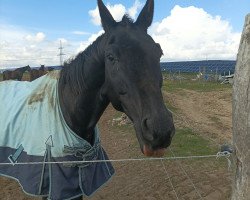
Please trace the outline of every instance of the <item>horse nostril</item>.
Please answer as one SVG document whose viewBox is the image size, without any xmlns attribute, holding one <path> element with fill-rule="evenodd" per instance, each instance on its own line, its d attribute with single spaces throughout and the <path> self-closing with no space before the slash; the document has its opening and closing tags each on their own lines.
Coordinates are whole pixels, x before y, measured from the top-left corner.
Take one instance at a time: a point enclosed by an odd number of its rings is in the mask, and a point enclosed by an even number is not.
<svg viewBox="0 0 250 200">
<path fill-rule="evenodd" d="M 146 118 L 145 117 L 142 121 L 142 127 L 147 130 L 149 129 L 148 124 L 148 119 Z"/>
<path fill-rule="evenodd" d="M 154 140 L 154 138 L 153 134 L 150 133 L 150 122 L 148 118 L 144 118 L 142 121 L 143 136 L 145 140 L 148 140 L 146 141 L 150 142 Z"/>
</svg>

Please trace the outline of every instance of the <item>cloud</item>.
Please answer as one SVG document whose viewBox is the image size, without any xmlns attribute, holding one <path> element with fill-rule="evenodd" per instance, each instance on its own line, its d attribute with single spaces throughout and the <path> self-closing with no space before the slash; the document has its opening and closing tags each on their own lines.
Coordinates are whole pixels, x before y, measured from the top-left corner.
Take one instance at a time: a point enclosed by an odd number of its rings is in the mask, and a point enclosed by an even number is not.
<svg viewBox="0 0 250 200">
<path fill-rule="evenodd" d="M 118 21 L 121 20 L 122 16 L 125 14 L 126 10 L 126 9 L 122 4 L 118 4 L 112 5 L 108 4 L 107 7 L 108 9 L 111 13 L 114 19 Z M 98 7 L 97 6 L 94 10 L 90 10 L 89 13 L 90 17 L 91 15 L 91 20 L 93 24 L 98 26 L 101 25 L 101 19 L 100 19 Z"/>
<path fill-rule="evenodd" d="M 81 42 L 79 47 L 77 48 L 76 53 L 76 54 L 84 50 L 92 43 L 101 35 L 105 32 L 102 30 L 101 31 L 97 32 L 99 33 L 93 34 L 89 37 L 87 41 L 83 41 Z"/>
<path fill-rule="evenodd" d="M 36 33 L 35 35 L 31 35 L 29 34 L 25 36 L 25 40 L 29 42 L 38 42 L 36 43 L 42 42 L 45 38 L 46 37 L 44 33 L 40 32 Z"/>
<path fill-rule="evenodd" d="M 67 46 L 68 52 L 65 58 L 71 56 L 79 44 L 78 42 L 75 46 L 70 45 L 70 42 L 63 38 L 59 38 L 55 40 L 45 40 L 46 36 L 45 33 L 39 32 L 31 32 L 26 29 L 25 28 L 4 23 L 0 23 L 0 35 L 1 39 L 0 44 L 0 69 L 2 68 L 15 67 L 19 67 L 27 65 L 34 66 L 39 66 L 40 64 L 51 65 L 59 65 L 59 56 L 58 58 L 60 41 L 61 39 L 63 46 Z"/>
<path fill-rule="evenodd" d="M 143 7 L 143 4 L 138 0 L 136 0 L 131 8 L 128 9 L 128 13 L 131 18 L 135 19 L 137 15 L 139 10 Z"/>
<path fill-rule="evenodd" d="M 76 55 L 96 40 L 104 31 L 102 30 L 96 33 L 92 34 L 79 31 L 74 31 L 73 35 L 74 34 L 89 34 L 88 40 L 82 41 L 77 41 L 69 40 L 65 38 L 61 37 L 53 40 L 46 38 L 46 34 L 41 32 L 31 32 L 23 27 L 15 26 L 8 24 L 0 23 L 0 35 L 1 39 L 0 44 L 0 68 L 19 67 L 29 65 L 33 67 L 41 64 L 45 64 L 47 66 L 56 65 L 60 65 L 59 58 L 59 47 L 61 42 L 62 46 L 63 60 L 66 60 Z"/>
<path fill-rule="evenodd" d="M 187 7 L 181 7 L 177 5 L 171 10 L 171 14 L 160 21 L 155 21 L 149 29 L 149 34 L 153 37 L 156 42 L 160 43 L 164 53 L 161 61 L 171 61 L 217 59 L 236 59 L 241 33 L 234 32 L 229 22 L 219 16 L 213 16 L 202 9 L 193 6 Z M 1 22 L 0 25 L 0 68 L 7 67 L 16 67 L 28 65 L 37 66 L 41 64 L 50 65 L 59 65 L 59 51 L 60 39 L 63 46 L 64 60 L 75 55 L 86 48 L 89 45 L 95 41 L 97 37 L 104 33 L 103 30 L 92 34 L 80 31 L 74 31 L 70 33 L 80 35 L 89 34 L 87 39 L 83 41 L 77 40 L 72 40 L 62 37 L 51 40 L 48 33 L 39 31 L 33 32 L 23 27 L 15 26 Z M 142 5 L 139 0 L 135 0 L 133 6 L 129 8 L 125 8 L 122 4 L 107 5 L 116 20 L 119 20 L 127 11 L 134 19 L 137 15 Z M 90 17 L 95 25 L 100 24 L 99 12 L 97 8 L 91 11 Z"/>
<path fill-rule="evenodd" d="M 222 20 L 220 16 L 213 16 L 202 9 L 193 6 L 187 7 L 181 7 L 177 5 L 171 10 L 171 15 L 158 22 L 154 23 L 150 29 L 150 33 L 155 40 L 160 43 L 164 53 L 162 60 L 189 60 L 212 59 L 236 59 L 236 56 L 240 39 L 241 33 L 233 32 L 231 27 L 228 21 Z"/>
<path fill-rule="evenodd" d="M 79 31 L 73 31 L 72 34 L 79 35 L 89 35 L 90 33 L 89 32 Z"/>
<path fill-rule="evenodd" d="M 236 56 L 240 39 L 241 33 L 237 32 L 233 32 L 232 28 L 229 22 L 223 19 L 219 16 L 212 16 L 203 9 L 192 6 L 188 7 L 181 7 L 177 5 L 171 10 L 170 16 L 167 16 L 160 21 L 154 23 L 149 30 L 149 32 L 156 41 L 161 44 L 164 54 L 162 58 L 163 61 L 171 60 L 191 60 L 214 59 L 236 59 Z M 135 1 L 132 7 L 127 9 L 121 4 L 112 5 L 108 4 L 107 7 L 116 21 L 119 21 L 125 13 L 128 13 L 131 17 L 135 19 L 139 11 L 143 5 L 139 0 L 135 0 Z M 90 10 L 89 13 L 91 20 L 96 26 L 101 24 L 97 6 L 94 10 Z"/>
<path fill-rule="evenodd" d="M 112 5 L 108 3 L 107 6 L 108 10 L 109 10 L 113 17 L 116 21 L 120 21 L 122 19 L 123 15 L 127 13 L 131 18 L 135 19 L 136 15 L 137 15 L 138 11 L 143 5 L 139 0 L 135 0 L 134 4 L 130 8 L 126 9 L 126 8 L 124 5 L 120 4 L 116 4 Z M 94 9 L 89 11 L 89 14 L 91 18 L 91 20 L 93 24 L 98 26 L 101 25 L 101 19 L 100 19 L 98 7 L 97 7 Z"/>
</svg>

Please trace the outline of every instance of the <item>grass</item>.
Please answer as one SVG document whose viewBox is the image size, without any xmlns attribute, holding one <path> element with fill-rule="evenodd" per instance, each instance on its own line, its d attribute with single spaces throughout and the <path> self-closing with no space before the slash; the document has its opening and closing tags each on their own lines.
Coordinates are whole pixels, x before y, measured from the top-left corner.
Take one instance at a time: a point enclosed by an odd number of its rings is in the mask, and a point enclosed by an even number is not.
<svg viewBox="0 0 250 200">
<path fill-rule="evenodd" d="M 183 89 L 194 90 L 194 91 L 203 92 L 208 92 L 221 90 L 230 89 L 232 88 L 232 85 L 228 84 L 222 84 L 215 82 L 203 82 L 187 80 L 178 81 L 164 80 L 163 86 L 163 90 L 167 91 L 168 92 L 177 92 Z"/>
<path fill-rule="evenodd" d="M 176 155 L 177 156 L 206 155 L 216 154 L 218 151 L 217 146 L 215 146 L 208 140 L 207 140 L 201 136 L 194 132 L 189 128 L 185 128 L 183 129 L 177 129 L 171 145 L 171 147 L 174 151 Z"/>
<path fill-rule="evenodd" d="M 166 107 L 172 112 L 177 113 L 178 112 L 178 108 L 172 105 L 170 101 L 167 99 L 166 95 L 163 95 L 164 102 Z"/>
<path fill-rule="evenodd" d="M 176 133 L 174 137 L 172 142 L 171 147 L 177 156 L 181 156 L 202 155 L 212 155 L 217 153 L 218 152 L 218 148 L 217 146 L 212 144 L 211 141 L 208 140 L 204 138 L 197 133 L 195 133 L 192 129 L 188 128 L 184 128 L 180 129 L 177 128 Z M 120 133 L 129 137 L 135 132 L 132 124 L 119 126 L 117 124 L 113 127 L 117 133 Z M 117 113 L 113 116 L 117 117 Z M 172 156 L 169 154 L 168 152 L 168 156 Z M 137 143 L 137 141 L 134 142 Z"/>
<path fill-rule="evenodd" d="M 170 146 L 176 157 L 177 156 L 199 156 L 212 155 L 216 155 L 219 150 L 220 150 L 218 146 L 214 144 L 209 140 L 203 137 L 198 133 L 194 132 L 191 128 L 177 128 L 175 135 Z M 227 165 L 226 159 L 220 159 L 216 160 L 215 158 L 203 159 L 205 158 L 201 158 L 197 159 L 185 160 L 187 159 L 181 160 L 186 164 L 197 168 L 204 167 L 209 167 L 214 170 L 219 169 L 225 169 Z M 122 137 L 133 137 L 132 143 L 130 144 L 130 148 L 139 148 L 138 142 L 135 136 L 131 136 L 136 133 L 132 124 L 119 126 L 117 124 L 112 127 L 117 134 L 121 134 Z M 171 151 L 167 150 L 166 157 L 173 157 Z M 120 112 L 116 112 L 113 117 L 118 117 L 122 114 Z M 131 155 L 132 157 L 135 155 Z"/>
</svg>

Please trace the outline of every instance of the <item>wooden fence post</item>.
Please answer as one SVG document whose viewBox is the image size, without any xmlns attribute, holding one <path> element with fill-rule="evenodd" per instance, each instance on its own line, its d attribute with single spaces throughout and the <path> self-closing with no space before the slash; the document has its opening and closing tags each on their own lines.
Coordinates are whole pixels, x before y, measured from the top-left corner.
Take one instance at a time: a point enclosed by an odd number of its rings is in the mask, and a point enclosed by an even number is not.
<svg viewBox="0 0 250 200">
<path fill-rule="evenodd" d="M 245 23 L 241 38 L 237 59 L 236 67 L 235 72 L 233 90 L 233 141 L 235 149 L 235 154 L 236 166 L 234 178 L 233 183 L 233 187 L 232 196 L 231 200 L 250 200 L 250 14 L 248 14 L 245 19 Z"/>
</svg>

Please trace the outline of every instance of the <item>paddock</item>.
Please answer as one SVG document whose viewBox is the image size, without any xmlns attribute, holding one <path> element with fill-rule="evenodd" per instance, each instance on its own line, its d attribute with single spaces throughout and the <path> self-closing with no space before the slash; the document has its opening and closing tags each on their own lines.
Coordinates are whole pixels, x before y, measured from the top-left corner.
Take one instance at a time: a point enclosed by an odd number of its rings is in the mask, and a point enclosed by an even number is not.
<svg viewBox="0 0 250 200">
<path fill-rule="evenodd" d="M 89 199 L 93 200 L 108 199 L 146 199 L 150 200 L 167 199 L 173 200 L 178 199 L 190 200 L 197 199 L 215 200 L 230 199 L 231 192 L 232 168 L 228 170 L 228 161 L 224 158 L 218 158 L 208 158 L 175 160 L 155 161 L 141 161 L 119 162 L 113 163 L 116 171 L 115 175 L 110 182 Z M 231 118 L 232 114 L 231 104 L 232 86 L 218 83 L 193 81 L 188 78 L 180 82 L 177 80 L 164 79 L 163 91 L 165 102 L 174 114 L 174 118 L 177 130 L 177 132 L 171 147 L 171 151 L 166 152 L 168 157 L 179 156 L 208 155 L 213 155 L 220 151 L 220 145 L 231 142 L 232 130 L 232 122 Z M 101 132 L 102 143 L 111 159 L 144 158 L 140 152 L 134 129 L 131 124 L 125 125 L 113 124 L 112 120 L 122 115 L 110 106 L 101 118 L 99 125 Z M 28 200 L 35 199 L 26 196 L 16 182 L 0 177 L 0 199 L 7 199 Z"/>
<path fill-rule="evenodd" d="M 39 156 L 44 159 L 38 163 L 32 162 L 28 159 L 22 160 L 20 154 L 24 149 L 21 144 L 18 148 L 16 143 L 25 140 L 22 136 L 9 145 L 3 138 L 1 145 L 3 159 L 0 165 L 27 165 L 44 165 L 33 177 L 32 170 L 27 170 L 29 178 L 22 176 L 30 182 L 28 189 L 36 186 L 35 192 L 29 192 L 34 195 L 38 194 L 49 199 L 80 199 L 86 195 L 93 195 L 87 199 L 178 199 L 200 199 L 213 200 L 217 199 L 248 200 L 250 196 L 249 168 L 250 164 L 249 149 L 250 139 L 249 135 L 250 109 L 249 103 L 250 85 L 250 64 L 249 59 L 250 47 L 250 14 L 246 18 L 237 56 L 234 85 L 224 85 L 214 82 L 203 82 L 178 76 L 178 80 L 172 79 L 165 79 L 161 92 L 159 86 L 162 86 L 161 74 L 159 66 L 160 57 L 163 53 L 162 49 L 153 40 L 149 40 L 147 30 L 153 21 L 154 1 L 148 0 L 134 23 L 126 14 L 120 22 L 116 22 L 102 0 L 98 0 L 98 8 L 100 13 L 101 21 L 105 33 L 97 38 L 86 50 L 80 53 L 71 61 L 65 63 L 59 80 L 54 76 L 54 91 L 58 91 L 55 99 L 51 97 L 46 105 L 52 105 L 52 109 L 61 115 L 55 115 L 50 111 L 41 109 L 43 114 L 51 113 L 55 116 L 61 116 L 50 121 L 55 122 L 65 120 L 63 125 L 56 129 L 46 129 L 45 133 L 66 133 L 63 128 L 67 128 L 68 132 L 75 132 L 64 136 L 66 138 L 74 135 L 77 139 L 61 145 L 59 154 L 53 154 L 53 148 L 52 136 L 45 143 L 47 148 L 32 155 L 33 147 L 41 145 L 41 140 L 37 139 L 38 145 L 30 146 L 31 151 L 25 151 L 30 157 Z M 23 109 L 22 105 L 31 102 L 26 98 L 22 98 L 21 104 L 17 99 L 11 98 L 18 103 L 20 109 L 13 109 L 18 112 L 11 115 L 10 100 L 2 101 L 2 114 L 1 134 L 9 136 L 12 131 L 8 132 L 3 126 L 10 127 L 13 121 L 16 128 L 17 122 L 23 126 L 15 132 L 19 133 L 31 121 L 18 114 Z M 27 200 L 35 198 L 24 196 L 22 189 L 17 183 L 0 177 L 0 199 L 19 199 Z M 102 143 L 110 157 L 116 170 L 116 175 L 110 182 L 99 189 L 113 174 L 113 168 L 108 166 L 107 158 L 99 142 L 99 135 L 95 125 L 99 121 Z M 51 162 L 52 158 L 65 158 L 67 153 L 82 160 L 80 161 L 67 160 L 70 165 L 59 166 L 57 170 L 52 171 L 53 164 L 63 164 Z M 113 119 L 122 115 L 107 105 L 111 102 L 116 110 L 124 112 L 129 115 L 134 124 L 115 124 Z M 9 177 L 14 177 L 21 182 L 20 176 L 24 175 L 24 170 L 6 174 L 3 169 L 0 174 Z M 55 100 L 60 100 L 61 113 L 53 107 Z M 63 182 L 53 182 L 52 176 L 65 178 Z M 18 116 L 18 121 L 12 119 L 8 122 L 5 112 L 10 116 Z M 48 128 L 46 124 L 39 121 L 36 128 Z M 8 148 L 16 151 L 13 155 L 5 156 Z M 5 87 L 1 97 L 4 100 L 9 88 Z M 43 94 L 49 83 L 41 80 L 43 86 Z M 146 156 L 160 156 L 161 158 L 144 158 L 139 149 Z M 83 162 L 103 162 L 96 164 L 83 165 Z M 87 160 L 93 152 L 96 160 Z M 206 73 L 204 80 L 210 80 L 210 75 Z M 2 83 L 16 89 L 10 82 Z M 34 143 L 29 134 L 27 142 Z M 125 64 L 127 70 L 118 70 Z M 29 133 L 29 129 L 24 129 L 21 133 Z M 38 92 L 28 89 L 28 94 Z M 169 146 L 166 156 L 163 150 Z M 15 164 L 16 158 L 20 158 L 20 162 Z M 23 97 L 23 90 L 17 87 Z M 50 118 L 45 115 L 46 123 Z M 39 118 L 40 115 L 34 117 L 30 115 L 34 119 Z M 165 109 L 165 103 L 170 110 Z M 65 167 L 75 167 L 68 170 Z M 54 190 L 57 186 L 61 190 Z M 80 143 L 86 143 L 86 147 Z M 6 168 L 8 172 L 12 168 Z M 37 132 L 34 128 L 32 133 Z M 62 139 L 58 136 L 57 141 Z M 67 175 L 66 171 L 72 172 Z M 136 71 L 133 65 L 137 66 Z M 17 94 L 17 90 L 12 93 Z"/>
</svg>

